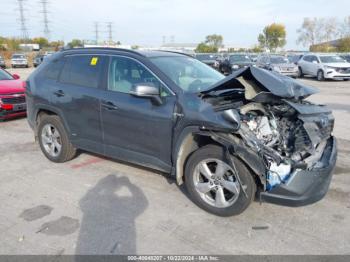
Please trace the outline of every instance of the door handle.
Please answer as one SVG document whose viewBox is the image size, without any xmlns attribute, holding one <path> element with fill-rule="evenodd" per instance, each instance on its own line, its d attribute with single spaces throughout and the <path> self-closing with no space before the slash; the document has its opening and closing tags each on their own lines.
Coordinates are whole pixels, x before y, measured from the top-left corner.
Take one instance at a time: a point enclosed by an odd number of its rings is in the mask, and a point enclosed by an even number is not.
<svg viewBox="0 0 350 262">
<path fill-rule="evenodd" d="M 58 97 L 62 97 L 66 94 L 61 90 L 57 90 L 59 91 L 55 91 L 54 94 L 55 95 Z"/>
<path fill-rule="evenodd" d="M 110 110 L 116 110 L 119 108 L 112 102 L 108 101 L 104 101 L 103 103 L 102 101 L 102 105 L 105 109 Z"/>
</svg>

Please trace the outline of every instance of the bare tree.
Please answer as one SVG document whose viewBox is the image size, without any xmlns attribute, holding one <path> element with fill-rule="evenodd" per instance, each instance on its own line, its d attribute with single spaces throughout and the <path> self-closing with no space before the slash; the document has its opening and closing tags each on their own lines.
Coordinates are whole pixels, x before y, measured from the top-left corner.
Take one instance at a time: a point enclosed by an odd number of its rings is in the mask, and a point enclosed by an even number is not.
<svg viewBox="0 0 350 262">
<path fill-rule="evenodd" d="M 314 45 L 321 41 L 321 34 L 324 22 L 323 23 L 324 19 L 316 18 L 304 18 L 302 26 L 296 32 L 300 35 L 299 36 L 297 40 L 297 44 L 301 44 L 300 43 L 304 46 Z"/>
<path fill-rule="evenodd" d="M 322 31 L 323 32 L 322 37 L 323 38 L 322 41 L 326 41 L 327 42 L 333 40 L 335 40 L 339 35 L 339 31 L 337 19 L 335 17 L 331 17 L 323 20 Z"/>
<path fill-rule="evenodd" d="M 350 16 L 346 16 L 348 17 L 345 17 L 343 23 L 342 22 L 340 26 L 341 36 L 343 38 L 350 37 Z"/>
</svg>

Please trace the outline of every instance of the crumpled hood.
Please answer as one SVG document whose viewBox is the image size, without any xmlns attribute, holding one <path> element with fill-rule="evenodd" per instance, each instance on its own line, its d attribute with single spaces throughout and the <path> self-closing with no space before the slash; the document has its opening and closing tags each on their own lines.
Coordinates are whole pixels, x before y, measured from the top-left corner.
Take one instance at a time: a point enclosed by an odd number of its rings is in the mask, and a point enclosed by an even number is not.
<svg viewBox="0 0 350 262">
<path fill-rule="evenodd" d="M 200 93 L 206 94 L 210 92 L 215 91 L 227 89 L 231 89 L 237 86 L 237 82 L 241 83 L 242 87 L 246 88 L 248 87 L 241 82 L 243 81 L 254 82 L 256 85 L 252 88 L 257 95 L 263 93 L 270 93 L 275 96 L 285 98 L 290 98 L 301 99 L 307 97 L 311 95 L 319 92 L 318 89 L 311 87 L 305 85 L 300 82 L 288 77 L 275 72 L 262 69 L 255 67 L 251 66 L 236 71 L 229 76 L 218 82 L 211 87 L 207 90 Z"/>
</svg>

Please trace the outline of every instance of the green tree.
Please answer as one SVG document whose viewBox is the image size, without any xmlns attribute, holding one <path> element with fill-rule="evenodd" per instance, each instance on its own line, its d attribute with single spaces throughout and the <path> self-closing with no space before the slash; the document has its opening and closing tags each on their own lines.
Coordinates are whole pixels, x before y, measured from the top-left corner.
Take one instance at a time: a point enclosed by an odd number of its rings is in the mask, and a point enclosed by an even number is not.
<svg viewBox="0 0 350 262">
<path fill-rule="evenodd" d="M 250 52 L 257 53 L 263 52 L 263 50 L 260 46 L 256 45 L 249 49 Z"/>
<path fill-rule="evenodd" d="M 222 46 L 223 42 L 223 37 L 221 35 L 213 34 L 211 35 L 206 36 L 205 43 L 210 46 L 217 47 L 215 48 L 220 48 Z"/>
<path fill-rule="evenodd" d="M 341 39 L 340 39 L 337 45 L 337 50 L 340 52 L 350 52 L 350 37 L 346 37 Z"/>
<path fill-rule="evenodd" d="M 200 53 L 216 53 L 218 50 L 218 48 L 214 46 L 208 45 L 204 43 L 200 43 L 200 45 L 199 43 L 195 51 L 195 52 Z"/>
<path fill-rule="evenodd" d="M 82 47 L 83 45 L 83 41 L 82 41 L 78 39 L 74 39 L 69 43 L 68 44 L 71 48 L 78 47 Z"/>
<path fill-rule="evenodd" d="M 38 37 L 34 38 L 30 41 L 35 44 L 39 44 L 41 48 L 46 47 L 50 46 L 49 45 L 49 41 L 46 38 L 42 37 Z"/>
<path fill-rule="evenodd" d="M 60 47 L 63 47 L 64 45 L 64 41 L 63 41 L 57 40 L 59 41 L 53 41 L 49 43 L 49 46 L 55 50 L 56 51 L 58 51 Z"/>
<path fill-rule="evenodd" d="M 272 24 L 267 26 L 263 29 L 263 33 L 259 34 L 258 39 L 259 43 L 261 47 L 267 48 L 272 51 L 275 52 L 278 47 L 282 47 L 285 46 L 286 42 L 286 33 L 285 26 L 282 24 L 274 23 Z"/>
</svg>

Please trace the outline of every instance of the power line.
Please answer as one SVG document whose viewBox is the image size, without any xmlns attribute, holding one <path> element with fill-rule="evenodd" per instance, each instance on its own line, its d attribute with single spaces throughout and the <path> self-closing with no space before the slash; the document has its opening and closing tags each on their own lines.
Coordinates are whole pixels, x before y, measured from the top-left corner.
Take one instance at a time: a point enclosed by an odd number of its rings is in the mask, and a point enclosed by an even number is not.
<svg viewBox="0 0 350 262">
<path fill-rule="evenodd" d="M 19 9 L 19 13 L 20 27 L 22 39 L 28 39 L 28 31 L 26 25 L 26 20 L 24 14 L 24 4 L 25 0 L 17 0 Z"/>
<path fill-rule="evenodd" d="M 48 15 L 47 4 L 50 2 L 47 0 L 41 0 L 38 2 L 42 4 L 42 11 L 41 11 L 43 14 L 43 23 L 44 27 L 43 32 L 45 37 L 48 39 L 50 38 L 50 34 L 49 25 Z"/>
<path fill-rule="evenodd" d="M 94 23 L 95 30 L 94 33 L 95 31 L 95 36 L 96 46 L 98 44 L 99 36 L 99 23 L 97 22 Z"/>
<path fill-rule="evenodd" d="M 113 41 L 112 28 L 113 23 L 112 22 L 108 22 L 107 24 L 108 34 L 108 41 L 109 45 L 112 45 Z"/>
</svg>

